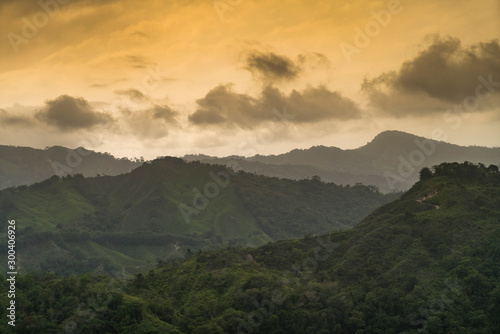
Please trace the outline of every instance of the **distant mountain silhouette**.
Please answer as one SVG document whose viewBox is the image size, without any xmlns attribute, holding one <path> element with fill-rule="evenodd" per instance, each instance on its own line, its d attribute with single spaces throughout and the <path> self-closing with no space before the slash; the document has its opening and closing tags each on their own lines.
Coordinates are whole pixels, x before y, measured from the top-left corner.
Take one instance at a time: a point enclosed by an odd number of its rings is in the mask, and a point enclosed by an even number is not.
<svg viewBox="0 0 500 334">
<path fill-rule="evenodd" d="M 217 164 L 235 164 L 241 169 L 248 172 L 269 176 L 294 179 L 304 179 L 317 175 L 324 181 L 343 185 L 361 183 L 378 187 L 381 192 L 404 191 L 410 188 L 418 179 L 418 171 L 424 167 L 430 167 L 445 162 L 463 162 L 467 161 L 489 165 L 500 165 L 500 148 L 491 148 L 471 146 L 466 147 L 428 139 L 399 131 L 385 131 L 376 136 L 373 140 L 360 148 L 349 150 L 343 150 L 336 147 L 315 146 L 308 149 L 296 149 L 284 154 L 267 156 L 259 155 L 248 158 L 237 156 L 220 158 L 203 155 L 187 155 L 183 158 L 189 161 L 197 160 Z"/>
<path fill-rule="evenodd" d="M 42 181 L 55 175 L 82 174 L 86 177 L 100 175 L 116 175 L 129 172 L 136 167 L 140 166 L 140 162 L 127 159 L 117 159 L 107 153 L 100 153 L 81 148 L 73 149 L 57 146 L 51 147 L 44 150 L 25 147 L 6 146 L 0 145 L 0 189 L 4 189 L 12 186 L 27 185 Z"/>
<path fill-rule="evenodd" d="M 372 141 L 357 149 L 345 150 L 336 147 L 316 146 L 306 149 L 295 149 L 287 153 L 267 156 L 259 155 L 248 158 L 241 156 L 230 156 L 221 158 L 204 155 L 184 155 L 185 161 L 200 161 L 212 164 L 231 165 L 233 168 L 260 175 L 298 180 L 318 176 L 324 181 L 344 185 L 353 185 L 361 183 L 378 187 L 381 192 L 404 191 L 410 188 L 418 179 L 418 171 L 424 167 L 430 167 L 445 162 L 466 162 L 500 165 L 500 148 L 491 148 L 472 146 L 466 147 L 428 139 L 399 131 L 385 131 L 376 136 Z M 63 175 L 82 174 L 86 177 L 100 175 L 115 175 L 126 173 L 139 166 L 141 162 L 124 159 L 117 159 L 109 154 L 90 151 L 83 148 L 73 149 L 56 146 L 43 150 L 24 147 L 0 146 L 0 190 L 11 186 L 28 185 L 41 181 L 55 175 Z"/>
</svg>

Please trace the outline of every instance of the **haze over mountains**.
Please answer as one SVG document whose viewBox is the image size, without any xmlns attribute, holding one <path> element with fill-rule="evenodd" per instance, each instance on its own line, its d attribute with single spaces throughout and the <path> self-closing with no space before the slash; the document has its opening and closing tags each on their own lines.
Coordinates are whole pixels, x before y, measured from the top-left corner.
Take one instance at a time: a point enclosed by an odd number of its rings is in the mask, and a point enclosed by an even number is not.
<svg viewBox="0 0 500 334">
<path fill-rule="evenodd" d="M 16 258 L 18 269 L 19 327 L 21 331 L 60 332 L 72 328 L 83 328 L 88 332 L 132 332 L 201 333 L 243 332 L 242 327 L 256 333 L 327 332 L 445 332 L 456 331 L 493 333 L 499 324 L 497 317 L 500 303 L 499 268 L 500 181 L 498 167 L 498 148 L 464 147 L 429 140 L 400 132 L 385 132 L 363 147 L 353 150 L 322 147 L 292 151 L 282 155 L 244 159 L 226 158 L 188 162 L 180 158 L 164 157 L 148 162 L 131 161 L 85 150 L 2 148 L 22 153 L 16 158 L 3 156 L 5 171 L 23 170 L 27 174 L 36 169 L 36 160 L 48 165 L 43 172 L 55 175 L 41 182 L 0 190 L 0 228 L 5 230 L 10 219 L 16 219 Z M 324 182 L 330 170 L 331 175 L 352 176 L 357 184 L 363 175 L 388 181 L 387 174 L 410 184 L 413 177 L 421 179 L 404 193 L 381 193 L 372 185 L 340 185 Z M 266 167 L 295 168 L 308 172 L 302 180 L 265 176 L 240 170 L 247 163 Z M 477 164 L 450 162 L 421 169 L 441 159 L 481 161 Z M 103 174 L 103 170 L 120 175 L 85 177 L 72 171 L 80 170 L 92 175 Z M 82 320 L 89 311 L 92 315 L 91 321 Z M 46 160 L 48 151 L 56 160 Z M 0 247 L 8 246 L 3 238 Z"/>
<path fill-rule="evenodd" d="M 4 249 L 0 267 L 0 334 L 20 333 L 105 334 L 296 334 L 500 334 L 500 29 L 500 1 L 419 0 L 387 1 L 360 0 L 234 1 L 43 0 L 28 1 L 0 0 L 0 83 L 0 249 Z"/>
<path fill-rule="evenodd" d="M 359 183 L 377 186 L 381 192 L 402 191 L 408 190 L 418 179 L 418 173 L 421 168 L 434 166 L 444 162 L 463 162 L 467 161 L 478 163 L 500 165 L 500 148 L 472 147 L 464 147 L 439 141 L 435 141 L 403 132 L 397 131 L 386 131 L 381 133 L 370 142 L 360 148 L 349 150 L 344 150 L 334 147 L 317 146 L 303 150 L 297 149 L 284 154 L 267 156 L 258 155 L 248 158 L 237 156 L 218 158 L 200 155 L 188 155 L 183 158 L 188 160 L 199 160 L 205 162 L 219 164 L 226 164 L 230 162 L 245 171 L 262 175 L 294 179 L 303 179 L 318 175 L 323 181 L 352 185 Z"/>
<path fill-rule="evenodd" d="M 0 189 L 4 189 L 9 187 L 23 185 L 28 185 L 45 180 L 55 175 L 81 174 L 85 176 L 96 176 L 97 174 L 108 175 L 115 175 L 128 172 L 142 163 L 138 161 L 132 161 L 128 159 L 117 159 L 106 153 L 100 153 L 88 150 L 84 148 L 71 149 L 58 146 L 51 147 L 44 150 L 22 147 L 0 145 Z"/>
<path fill-rule="evenodd" d="M 376 186 L 381 192 L 406 191 L 418 180 L 418 171 L 423 167 L 429 167 L 445 162 L 462 162 L 467 161 L 478 163 L 500 165 L 500 148 L 466 147 L 428 139 L 399 131 L 385 131 L 376 136 L 372 141 L 357 149 L 345 150 L 334 147 L 316 146 L 305 150 L 297 149 L 284 154 L 267 156 L 257 155 L 253 157 L 232 156 L 219 158 L 202 155 L 186 155 L 182 158 L 188 161 L 201 161 L 205 163 L 227 165 L 231 168 L 261 175 L 299 180 L 318 176 L 324 181 L 344 185 L 354 185 L 358 183 Z M 83 148 L 71 149 L 56 146 L 42 150 L 23 147 L 0 146 L 0 189 L 39 182 L 54 175 L 62 175 L 82 174 L 86 177 L 100 175 L 116 175 L 128 172 L 142 164 L 139 160 L 117 159 L 108 154 L 90 151 Z"/>
</svg>

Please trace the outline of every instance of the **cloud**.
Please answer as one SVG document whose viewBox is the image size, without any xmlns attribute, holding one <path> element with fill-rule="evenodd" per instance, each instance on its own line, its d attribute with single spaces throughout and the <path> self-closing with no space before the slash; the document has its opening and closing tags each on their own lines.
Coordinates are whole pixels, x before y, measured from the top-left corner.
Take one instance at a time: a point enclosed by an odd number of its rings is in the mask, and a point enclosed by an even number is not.
<svg viewBox="0 0 500 334">
<path fill-rule="evenodd" d="M 299 54 L 297 57 L 299 63 L 303 64 L 307 64 L 310 68 L 314 69 L 321 68 L 331 68 L 331 63 L 327 56 L 321 53 L 315 52 L 313 52 L 309 53 Z"/>
<path fill-rule="evenodd" d="M 232 85 L 227 85 L 219 85 L 208 92 L 205 97 L 196 101 L 199 107 L 195 112 L 189 116 L 189 121 L 197 125 L 206 124 L 218 124 L 231 123 L 244 124 L 253 118 L 255 124 L 255 119 L 260 117 L 257 113 L 256 107 L 257 105 L 257 100 L 247 95 L 233 92 Z"/>
<path fill-rule="evenodd" d="M 156 105 L 154 107 L 148 110 L 148 111 L 154 119 L 162 120 L 168 122 L 172 123 L 176 122 L 175 117 L 178 113 L 168 106 L 166 105 L 162 106 Z"/>
<path fill-rule="evenodd" d="M 362 89 L 368 96 L 372 105 L 376 108 L 390 114 L 397 116 L 406 116 L 412 114 L 427 114 L 449 108 L 450 104 L 461 103 L 469 96 L 473 96 L 479 83 L 478 77 L 488 78 L 491 74 L 498 82 L 500 70 L 500 45 L 498 40 L 473 45 L 467 48 L 463 47 L 458 38 L 434 36 L 429 46 L 418 54 L 414 59 L 404 62 L 399 71 L 388 72 L 372 79 L 365 79 Z M 496 93 L 500 93 L 498 89 Z"/>
<path fill-rule="evenodd" d="M 249 129 L 254 127 L 263 122 L 276 120 L 276 115 L 272 110 L 286 108 L 290 117 L 290 121 L 297 124 L 304 123 L 312 123 L 330 119 L 345 120 L 361 117 L 360 111 L 356 103 L 337 92 L 333 92 L 322 86 L 318 87 L 310 87 L 301 92 L 294 90 L 287 96 L 275 87 L 269 86 L 264 87 L 259 97 L 255 98 L 248 95 L 233 92 L 231 84 L 217 86 L 207 93 L 205 97 L 197 100 L 198 108 L 188 119 L 192 124 L 199 125 L 232 126 Z"/>
<path fill-rule="evenodd" d="M 5 110 L 1 109 L 0 110 L 0 125 L 9 126 L 28 127 L 34 125 L 34 124 L 33 120 L 27 117 L 13 115 Z"/>
<path fill-rule="evenodd" d="M 299 65 L 294 63 L 292 60 L 285 56 L 278 55 L 272 52 L 267 53 L 256 51 L 252 51 L 247 56 L 245 60 L 245 68 L 250 71 L 253 75 L 266 82 L 281 81 L 288 81 L 296 79 L 302 70 Z"/>
<path fill-rule="evenodd" d="M 114 92 L 115 94 L 128 97 L 129 99 L 133 101 L 138 102 L 144 101 L 148 99 L 149 98 L 140 91 L 136 89 L 128 89 L 126 90 L 115 90 Z"/>
<path fill-rule="evenodd" d="M 66 95 L 62 95 L 53 100 L 49 100 L 45 101 L 45 106 L 35 114 L 36 118 L 63 131 L 68 131 L 78 129 L 89 129 L 94 127 L 97 125 L 107 123 L 111 121 L 111 117 L 103 113 L 96 112 L 88 102 L 82 98 L 77 98 Z"/>
<path fill-rule="evenodd" d="M 282 93 L 276 88 L 268 86 L 263 90 L 262 97 L 263 104 L 265 109 L 281 106 L 286 106 L 289 113 L 295 116 L 292 121 L 296 123 L 310 123 L 328 119 L 345 120 L 361 117 L 360 111 L 356 103 L 348 98 L 343 97 L 341 93 L 331 91 L 324 86 L 314 87 L 310 87 L 301 92 L 293 90 L 288 96 Z"/>
<path fill-rule="evenodd" d="M 150 108 L 144 109 L 142 110 L 132 111 L 128 109 L 123 109 L 122 112 L 126 119 L 128 126 L 133 134 L 144 139 L 156 139 L 168 136 L 169 130 L 172 126 L 178 126 L 178 123 L 176 119 L 179 113 L 167 105 L 154 105 Z"/>
</svg>

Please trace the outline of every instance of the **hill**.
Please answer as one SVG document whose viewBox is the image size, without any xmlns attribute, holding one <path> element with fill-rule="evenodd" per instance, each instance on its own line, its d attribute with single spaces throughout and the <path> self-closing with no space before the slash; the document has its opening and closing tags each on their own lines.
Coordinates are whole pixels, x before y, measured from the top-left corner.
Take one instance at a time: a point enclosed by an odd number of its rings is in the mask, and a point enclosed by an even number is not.
<svg viewBox="0 0 500 334">
<path fill-rule="evenodd" d="M 354 226 L 375 208 L 396 198 L 400 194 L 382 195 L 372 187 L 358 185 L 353 187 L 324 183 L 318 179 L 297 181 L 259 176 L 243 172 L 235 173 L 222 166 L 185 162 L 180 159 L 167 157 L 146 163 L 127 174 L 86 178 L 81 175 L 69 176 L 60 179 L 56 176 L 37 184 L 7 189 L 0 193 L 0 222 L 5 230 L 8 219 L 16 219 L 21 270 L 52 270 L 62 274 L 79 273 L 97 270 L 121 276 L 119 268 L 131 273 L 155 265 L 158 260 L 183 256 L 187 249 L 210 249 L 230 245 L 257 246 L 273 240 L 299 238 L 309 234 L 319 234 Z"/>
<path fill-rule="evenodd" d="M 189 161 L 199 160 L 210 163 L 220 164 L 237 163 L 241 170 L 262 175 L 298 179 L 310 178 L 315 175 L 320 176 L 325 181 L 343 185 L 361 183 L 375 186 L 383 192 L 400 191 L 407 191 L 418 179 L 418 171 L 424 167 L 430 167 L 446 162 L 462 162 L 469 161 L 477 163 L 500 165 L 500 148 L 470 147 L 465 147 L 428 139 L 399 131 L 386 131 L 381 133 L 364 146 L 351 150 L 344 150 L 334 147 L 317 146 L 303 150 L 296 149 L 284 154 L 266 156 L 258 155 L 248 158 L 237 156 L 222 158 L 218 158 L 201 155 L 190 155 L 183 157 Z"/>
<path fill-rule="evenodd" d="M 438 166 L 432 171 L 425 169 L 420 173 L 421 180 L 400 198 L 375 210 L 361 223 L 352 229 L 317 237 L 275 242 L 254 249 L 228 248 L 190 254 L 182 261 L 162 263 L 156 268 L 125 281 L 85 275 L 63 279 L 51 274 L 32 274 L 18 278 L 23 317 L 18 320 L 19 329 L 54 331 L 77 328 L 83 332 L 167 333 L 496 333 L 500 325 L 500 177 L 497 167 L 451 163 Z"/>
<path fill-rule="evenodd" d="M 87 177 L 100 175 L 116 175 L 129 172 L 134 168 L 139 166 L 140 162 L 123 159 L 117 159 L 106 153 L 98 153 L 82 148 L 72 149 L 56 146 L 48 148 L 44 150 L 22 147 L 8 146 L 0 145 L 0 190 L 13 186 L 28 185 L 45 180 L 54 175 L 62 176 L 70 174 L 81 174 Z"/>
</svg>

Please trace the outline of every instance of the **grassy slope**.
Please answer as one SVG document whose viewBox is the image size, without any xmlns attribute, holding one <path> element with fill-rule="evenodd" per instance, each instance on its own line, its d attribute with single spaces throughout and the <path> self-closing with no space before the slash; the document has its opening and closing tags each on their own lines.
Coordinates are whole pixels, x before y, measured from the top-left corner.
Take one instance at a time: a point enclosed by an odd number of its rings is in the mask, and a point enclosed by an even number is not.
<svg viewBox="0 0 500 334">
<path fill-rule="evenodd" d="M 213 181 L 209 173 L 224 171 L 223 167 L 193 163 L 187 164 L 176 158 L 167 158 L 146 164 L 128 174 L 88 178 L 77 176 L 60 180 L 53 178 L 32 186 L 7 189 L 0 193 L 0 218 L 5 225 L 7 218 L 16 219 L 20 252 L 25 254 L 24 270 L 52 270 L 65 274 L 94 270 L 100 266 L 108 273 L 127 268 L 128 273 L 152 266 L 160 259 L 183 256 L 187 249 L 211 249 L 228 245 L 257 246 L 273 240 L 302 237 L 306 234 L 321 233 L 353 226 L 374 208 L 389 201 L 398 195 L 382 195 L 365 186 L 344 187 L 319 182 L 282 180 L 242 173 L 230 176 L 229 185 L 219 189 L 219 195 L 210 200 L 206 208 L 191 216 L 189 224 L 184 220 L 178 204 L 193 206 L 194 189 L 204 190 L 205 186 Z"/>
</svg>

